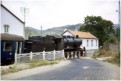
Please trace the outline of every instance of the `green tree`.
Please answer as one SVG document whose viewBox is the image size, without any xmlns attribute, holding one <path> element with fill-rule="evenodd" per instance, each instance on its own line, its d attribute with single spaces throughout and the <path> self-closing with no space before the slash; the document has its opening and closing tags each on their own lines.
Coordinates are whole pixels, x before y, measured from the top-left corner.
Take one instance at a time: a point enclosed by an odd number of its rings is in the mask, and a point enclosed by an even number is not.
<svg viewBox="0 0 121 81">
<path fill-rule="evenodd" d="M 86 17 L 85 18 L 84 23 L 80 28 L 79 30 L 82 31 L 90 32 L 91 33 L 97 37 L 98 39 L 99 37 L 99 44 L 100 46 L 103 45 L 104 42 L 108 39 L 110 34 L 114 34 L 114 29 L 113 28 L 114 26 L 112 22 L 108 20 L 106 20 L 102 18 L 100 17 L 102 16 L 88 16 Z"/>
</svg>

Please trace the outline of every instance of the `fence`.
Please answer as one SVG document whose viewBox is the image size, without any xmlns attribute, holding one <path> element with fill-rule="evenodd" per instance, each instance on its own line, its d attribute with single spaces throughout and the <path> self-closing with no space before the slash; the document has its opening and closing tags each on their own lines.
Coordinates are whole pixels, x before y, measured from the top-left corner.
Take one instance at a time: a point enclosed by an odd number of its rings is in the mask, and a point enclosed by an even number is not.
<svg viewBox="0 0 121 81">
<path fill-rule="evenodd" d="M 37 52 L 33 53 L 33 52 L 21 54 L 15 54 L 15 63 L 24 62 L 29 62 L 30 60 L 39 59 L 47 60 L 45 59 L 50 60 L 55 60 L 57 58 L 64 57 L 64 50 L 57 51 L 53 50 L 55 51 L 44 52 L 46 51 L 41 52 Z"/>
</svg>

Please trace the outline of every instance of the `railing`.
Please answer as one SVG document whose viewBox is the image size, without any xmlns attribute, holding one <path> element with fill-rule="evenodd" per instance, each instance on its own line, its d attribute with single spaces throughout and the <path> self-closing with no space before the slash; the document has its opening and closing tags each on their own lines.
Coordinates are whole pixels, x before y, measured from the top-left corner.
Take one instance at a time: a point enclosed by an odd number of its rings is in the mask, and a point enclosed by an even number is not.
<svg viewBox="0 0 121 81">
<path fill-rule="evenodd" d="M 34 52 L 20 54 L 15 54 L 15 63 L 22 62 L 28 62 L 34 59 L 40 59 L 47 60 L 45 59 L 50 60 L 56 60 L 54 59 L 64 57 L 64 50 L 57 51 L 53 50 L 55 51 L 44 52 L 46 51 L 40 52 L 36 52 L 32 53 Z"/>
</svg>

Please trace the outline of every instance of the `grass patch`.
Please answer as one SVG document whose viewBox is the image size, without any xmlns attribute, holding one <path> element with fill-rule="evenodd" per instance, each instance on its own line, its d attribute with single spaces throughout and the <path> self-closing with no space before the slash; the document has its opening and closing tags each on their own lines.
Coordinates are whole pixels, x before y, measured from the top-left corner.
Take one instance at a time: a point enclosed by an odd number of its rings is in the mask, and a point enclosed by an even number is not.
<svg viewBox="0 0 121 81">
<path fill-rule="evenodd" d="M 27 63 L 20 63 L 6 66 L 2 66 L 1 69 L 1 74 L 3 75 L 4 74 L 11 73 L 23 70 L 32 68 L 41 66 L 52 65 L 57 64 L 62 60 L 64 60 L 64 58 L 58 58 L 58 59 L 50 61 L 48 60 L 33 60 Z M 3 67 L 4 67 L 4 68 L 3 69 Z"/>
<path fill-rule="evenodd" d="M 43 60 L 32 60 L 34 61 L 30 61 L 30 66 L 33 67 L 41 66 L 50 65 L 56 64 L 60 61 L 55 60 L 57 61 L 53 61 Z"/>
<path fill-rule="evenodd" d="M 20 63 L 18 64 L 14 64 L 6 66 L 2 66 L 1 69 L 1 74 L 13 73 L 14 72 L 20 71 L 26 69 L 30 68 L 29 67 L 29 64 L 26 63 L 22 64 L 24 63 Z"/>
<path fill-rule="evenodd" d="M 109 57 L 113 55 L 111 51 L 103 49 L 99 49 L 98 51 L 93 54 L 92 58 L 97 59 L 95 58 L 102 57 Z"/>
<path fill-rule="evenodd" d="M 104 57 L 112 57 L 105 60 L 105 61 L 110 63 L 115 64 L 119 66 L 120 66 L 120 53 L 115 53 L 108 50 L 102 49 L 100 49 L 100 50 L 94 53 L 92 57 L 94 59 Z"/>
</svg>

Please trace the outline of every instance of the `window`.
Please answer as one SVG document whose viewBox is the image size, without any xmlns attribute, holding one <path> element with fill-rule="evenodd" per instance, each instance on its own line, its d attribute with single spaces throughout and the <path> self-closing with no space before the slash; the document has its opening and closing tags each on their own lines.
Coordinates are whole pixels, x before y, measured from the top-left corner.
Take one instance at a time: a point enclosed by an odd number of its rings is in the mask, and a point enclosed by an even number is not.
<svg viewBox="0 0 121 81">
<path fill-rule="evenodd" d="M 12 51 L 12 42 L 5 42 L 4 45 L 4 51 Z"/>
<path fill-rule="evenodd" d="M 4 25 L 4 33 L 9 33 L 9 25 L 5 24 L 7 25 Z"/>
<path fill-rule="evenodd" d="M 68 38 L 70 38 L 69 34 L 67 37 Z"/>
<path fill-rule="evenodd" d="M 96 41 L 96 47 L 97 45 L 97 39 Z"/>
<path fill-rule="evenodd" d="M 88 44 L 89 42 L 87 39 L 87 47 L 90 45 Z"/>
<path fill-rule="evenodd" d="M 93 46 L 93 40 L 91 40 L 91 46 Z"/>
</svg>

